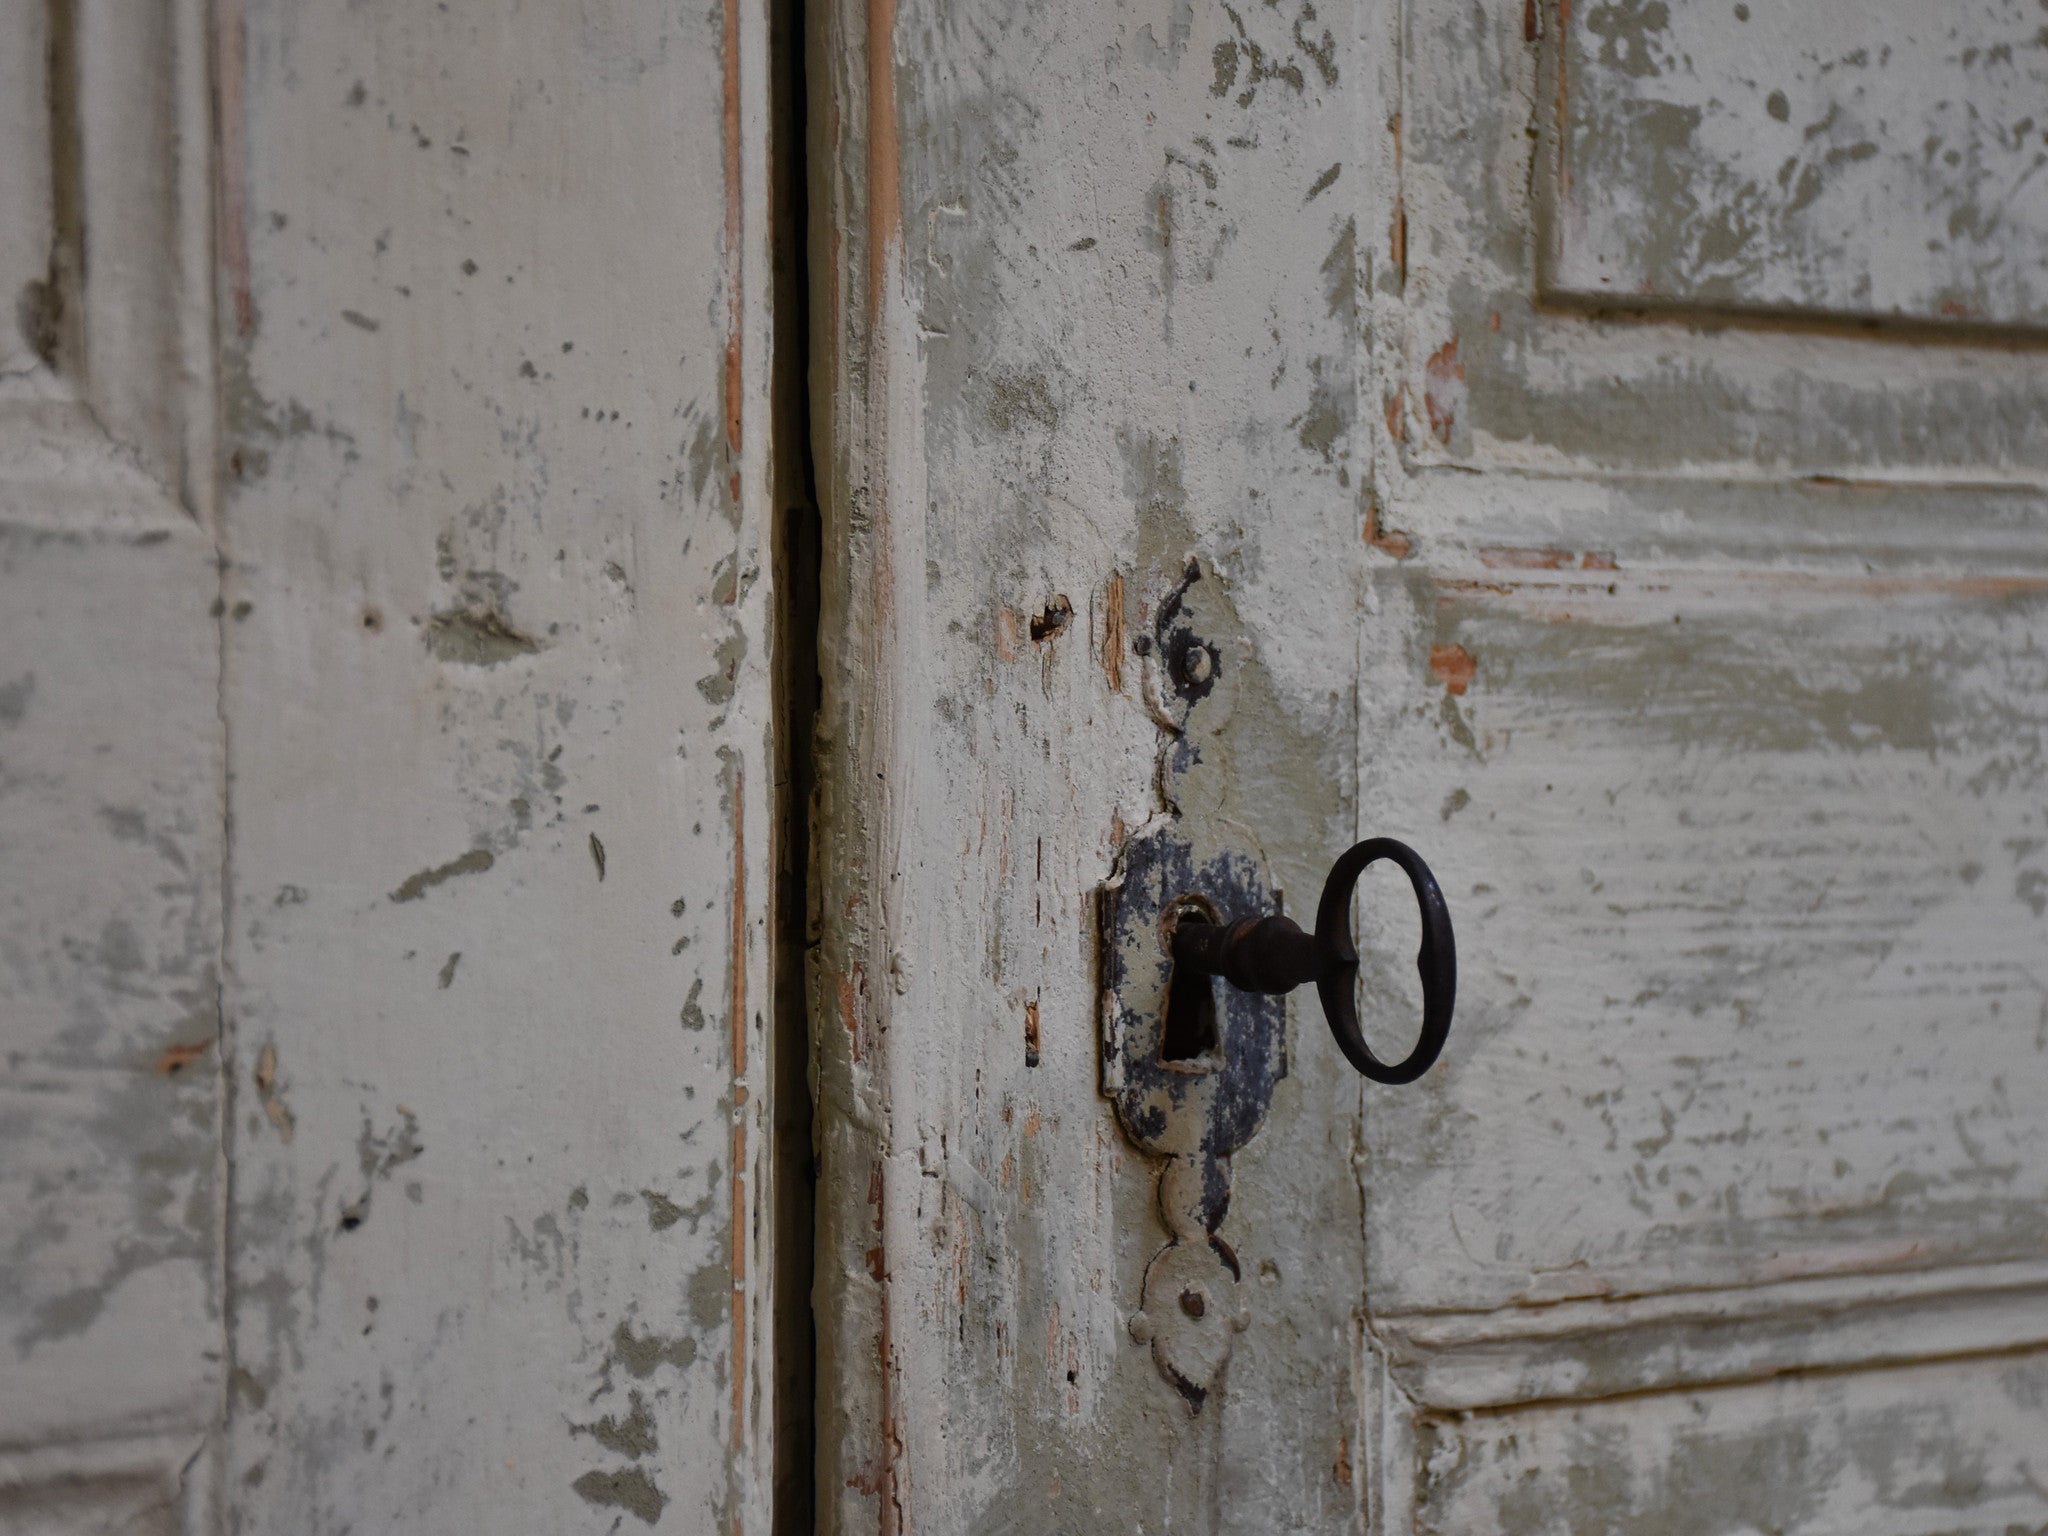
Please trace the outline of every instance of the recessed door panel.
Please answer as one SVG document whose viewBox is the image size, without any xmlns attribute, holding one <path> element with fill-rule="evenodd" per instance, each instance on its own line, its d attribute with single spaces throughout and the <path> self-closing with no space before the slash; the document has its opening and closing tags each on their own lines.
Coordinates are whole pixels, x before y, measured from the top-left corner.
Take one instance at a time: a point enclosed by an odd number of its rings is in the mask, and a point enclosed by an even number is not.
<svg viewBox="0 0 2048 1536">
<path fill-rule="evenodd" d="M 1671 5 L 1615 0 L 1566 7 L 1560 17 L 1555 215 L 1543 285 L 1549 296 L 1598 302 L 2033 327 L 2048 324 L 2048 48 L 2039 7 L 2019 0 L 1970 0 L 1927 7 L 1822 0 L 1820 4 Z"/>
</svg>

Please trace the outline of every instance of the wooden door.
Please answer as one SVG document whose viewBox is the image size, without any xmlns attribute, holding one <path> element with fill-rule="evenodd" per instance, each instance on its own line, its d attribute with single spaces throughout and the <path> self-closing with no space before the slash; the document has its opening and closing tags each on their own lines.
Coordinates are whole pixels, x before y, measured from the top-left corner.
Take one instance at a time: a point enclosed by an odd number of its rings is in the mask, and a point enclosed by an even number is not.
<svg viewBox="0 0 2048 1536">
<path fill-rule="evenodd" d="M 2048 1196 L 2044 720 L 2048 57 L 2033 4 L 1638 4 L 1638 0 L 969 6 L 866 0 L 817 17 L 811 59 L 827 663 L 816 1019 L 822 1160 L 820 1489 L 832 1531 L 2033 1531 L 2048 1523 Z M 1436 866 L 1458 927 L 1463 989 L 1444 1061 L 1411 1089 L 1360 1088 L 1307 1001 L 1290 1005 L 1288 1072 L 1236 1169 L 1228 1220 L 1247 1316 L 1216 1390 L 1193 1412 L 1130 1327 L 1162 1227 L 1153 1165 L 1129 1145 L 1101 1088 L 1098 901 L 1134 831 L 1172 816 L 1158 764 L 1175 729 L 1139 651 L 1194 559 L 1235 689 L 1210 809 L 1247 830 L 1297 911 L 1354 837 L 1403 836 Z M 1367 890 L 1365 1001 L 1389 1050 L 1409 1026 L 1413 921 L 1393 883 Z"/>
<path fill-rule="evenodd" d="M 783 575 L 770 417 L 774 352 L 769 8 L 601 0 L 519 7 L 171 0 L 3 0 L 0 19 L 0 251 L 10 322 L 0 349 L 0 1228 L 0 1530 L 32 1532 L 768 1531 L 787 1389 L 777 1361 L 805 1362 L 803 1290 L 778 1278 L 775 1109 L 804 1091 L 774 1060 L 788 771 L 773 704 Z"/>
</svg>

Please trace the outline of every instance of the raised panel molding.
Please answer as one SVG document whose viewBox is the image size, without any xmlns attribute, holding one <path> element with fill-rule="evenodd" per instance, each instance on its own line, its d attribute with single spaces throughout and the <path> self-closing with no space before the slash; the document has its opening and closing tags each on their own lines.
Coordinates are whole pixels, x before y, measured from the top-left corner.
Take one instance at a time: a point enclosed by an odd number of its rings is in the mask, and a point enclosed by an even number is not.
<svg viewBox="0 0 2048 1536">
<path fill-rule="evenodd" d="M 210 1464 L 200 1440 L 156 1437 L 91 1442 L 35 1452 L 0 1452 L 0 1531 L 10 1536 L 173 1536 L 207 1529 L 211 1502 Z"/>
<path fill-rule="evenodd" d="M 1620 1395 L 1756 1381 L 1792 1372 L 1909 1364 L 2021 1349 L 2048 1348 L 2048 1264 L 2027 1262 L 1935 1270 L 1919 1273 L 1786 1281 L 1765 1285 L 1608 1300 L 1584 1300 L 1479 1313 L 1376 1317 L 1372 1329 L 1394 1381 L 1419 1408 L 1432 1413 L 1466 1413 L 1548 1401 L 1588 1401 Z"/>
<path fill-rule="evenodd" d="M 11 322 L 0 345 L 0 518 L 33 524 L 126 526 L 160 520 L 174 510 L 210 521 L 213 465 L 209 203 L 210 143 L 204 8 L 199 0 L 56 0 L 9 7 L 0 77 L 0 160 L 0 271 Z"/>
<path fill-rule="evenodd" d="M 1409 1425 L 1414 1532 L 1510 1531 L 1526 1536 L 1655 1531 L 1680 1536 L 1743 1536 L 1765 1530 L 1792 1536 L 1950 1536 L 1954 1533 L 2039 1531 L 2048 1519 L 2048 1354 L 2033 1351 L 1883 1370 L 1823 1371 L 1715 1388 L 1578 1403 L 1545 1403 L 1500 1413 L 1423 1417 Z"/>
<path fill-rule="evenodd" d="M 56 250 L 52 112 L 48 84 L 53 64 L 50 6 L 19 0 L 0 11 L 0 143 L 8 151 L 0 156 L 0 292 L 7 300 L 10 323 L 0 328 L 0 388 L 13 390 L 42 367 L 55 342 L 46 296 L 52 267 L 68 253 Z"/>
<path fill-rule="evenodd" d="M 1608 478 L 1945 480 L 2038 487 L 2048 479 L 2042 353 L 2048 277 L 2040 255 L 2048 192 L 2041 46 L 2015 33 L 2017 0 L 1975 0 L 1953 6 L 1756 5 L 1744 24 L 1727 8 L 1524 0 L 1410 0 L 1388 31 L 1389 78 L 1367 111 L 1384 130 L 1384 194 L 1369 191 L 1359 228 L 1374 235 L 1370 291 L 1391 473 L 1449 467 Z M 1849 108 L 1827 116 L 1846 74 L 1815 58 L 1831 25 L 1845 57 L 1867 39 L 1873 68 L 1857 110 L 1872 126 L 1852 134 Z M 1972 47 L 1971 98 L 1987 101 L 1983 121 L 1962 122 L 1940 94 Z M 1737 33 L 1769 24 L 1778 40 L 1756 62 Z M 1818 165 L 1814 201 L 1801 203 L 1801 176 Z"/>
<path fill-rule="evenodd" d="M 1607 2 L 1561 10 L 1552 213 L 1542 283 L 1549 297 L 1597 303 L 2027 327 L 2048 326 L 2048 52 L 2040 9 L 2028 0 L 1954 0 L 1939 6 L 1889 6 L 1844 0 L 1734 8 Z"/>
</svg>

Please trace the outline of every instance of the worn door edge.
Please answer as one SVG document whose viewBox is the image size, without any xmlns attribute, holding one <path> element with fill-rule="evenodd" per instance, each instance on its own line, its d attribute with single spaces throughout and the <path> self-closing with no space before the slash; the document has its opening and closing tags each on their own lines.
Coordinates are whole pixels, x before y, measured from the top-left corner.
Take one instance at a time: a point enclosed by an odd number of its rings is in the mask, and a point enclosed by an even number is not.
<svg viewBox="0 0 2048 1536">
<path fill-rule="evenodd" d="M 812 448 L 820 512 L 819 691 L 812 862 L 817 931 L 809 975 L 818 1168 L 814 1308 L 817 1325 L 816 1530 L 825 1533 L 876 1523 L 884 1536 L 907 1529 L 910 1499 L 890 1302 L 888 1017 L 893 999 L 887 943 L 894 718 L 890 669 L 903 659 L 893 631 L 902 559 L 889 500 L 906 483 L 892 463 L 912 457 L 889 440 L 890 340 L 903 328 L 890 278 L 901 273 L 898 166 L 894 125 L 893 0 L 824 0 L 806 10 Z"/>
<path fill-rule="evenodd" d="M 776 996 L 772 1025 L 771 1190 L 774 1277 L 771 1529 L 780 1536 L 798 1536 L 814 1529 L 817 1503 L 815 1481 L 816 1332 L 812 1308 L 816 1177 L 806 967 L 815 936 L 811 821 L 819 682 L 819 512 L 811 445 L 807 102 L 804 0 L 768 0 L 769 165 L 774 327 L 770 385 L 774 672 L 772 677 L 776 788 L 771 964 Z"/>
</svg>

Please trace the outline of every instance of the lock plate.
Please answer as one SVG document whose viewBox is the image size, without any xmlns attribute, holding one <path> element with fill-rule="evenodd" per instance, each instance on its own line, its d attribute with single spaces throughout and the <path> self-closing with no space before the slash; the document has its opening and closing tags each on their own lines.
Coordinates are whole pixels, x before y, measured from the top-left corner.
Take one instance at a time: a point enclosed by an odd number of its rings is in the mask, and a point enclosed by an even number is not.
<svg viewBox="0 0 2048 1536">
<path fill-rule="evenodd" d="M 1263 853 L 1247 829 L 1222 815 L 1216 737 L 1230 712 L 1243 653 L 1214 577 L 1190 562 L 1141 648 L 1148 699 L 1165 734 L 1160 759 L 1161 813 L 1127 839 L 1101 902 L 1102 965 L 1101 1036 L 1103 1087 L 1130 1142 L 1160 1162 L 1159 1207 L 1169 1240 L 1148 1264 L 1140 1305 L 1129 1321 L 1134 1339 L 1150 1345 L 1158 1369 L 1196 1414 L 1223 1376 L 1234 1336 L 1249 1322 L 1237 1257 L 1221 1232 L 1231 1194 L 1231 1157 L 1263 1127 L 1276 1084 L 1288 1071 L 1285 998 L 1241 991 L 1208 976 L 1176 978 L 1170 947 L 1173 924 L 1191 910 L 1207 919 L 1279 911 Z"/>
<path fill-rule="evenodd" d="M 1223 1219 L 1229 1200 L 1229 1157 L 1262 1128 L 1275 1085 L 1286 1073 L 1285 998 L 1242 992 L 1211 976 L 1174 981 L 1170 944 L 1173 922 L 1194 901 L 1229 913 L 1276 910 L 1257 852 L 1246 844 L 1197 847 L 1176 817 L 1132 836 L 1124 847 L 1121 880 L 1104 891 L 1103 1081 L 1128 1140 L 1153 1156 L 1189 1159 L 1201 1170 L 1197 1219 L 1202 1230 L 1214 1232 Z"/>
</svg>

